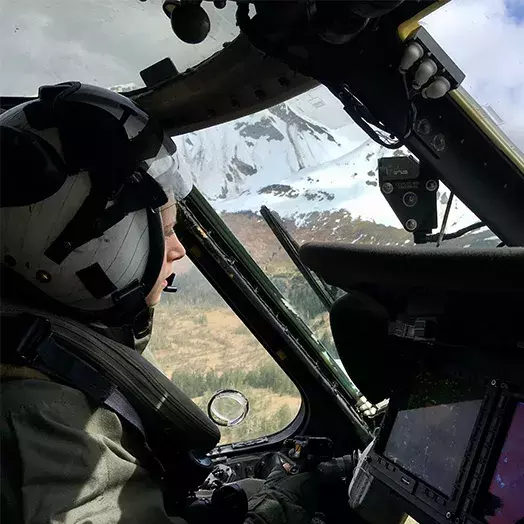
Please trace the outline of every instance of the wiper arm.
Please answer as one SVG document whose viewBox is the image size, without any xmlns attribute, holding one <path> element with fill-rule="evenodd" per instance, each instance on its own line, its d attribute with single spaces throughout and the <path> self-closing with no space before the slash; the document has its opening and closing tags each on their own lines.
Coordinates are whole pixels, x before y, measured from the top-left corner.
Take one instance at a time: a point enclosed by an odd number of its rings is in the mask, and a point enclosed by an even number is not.
<svg viewBox="0 0 524 524">
<path fill-rule="evenodd" d="M 266 206 L 262 206 L 260 210 L 262 216 L 274 234 L 277 239 L 298 269 L 304 277 L 322 303 L 330 310 L 336 298 L 336 290 L 334 293 L 327 283 L 310 269 L 300 260 L 299 253 L 299 246 L 272 211 Z"/>
</svg>

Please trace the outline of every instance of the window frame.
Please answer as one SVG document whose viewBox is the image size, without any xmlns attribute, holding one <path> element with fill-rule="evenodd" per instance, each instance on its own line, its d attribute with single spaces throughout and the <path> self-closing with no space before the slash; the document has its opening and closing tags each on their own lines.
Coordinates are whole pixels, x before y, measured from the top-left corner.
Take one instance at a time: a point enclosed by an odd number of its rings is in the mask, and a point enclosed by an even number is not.
<svg viewBox="0 0 524 524">
<path fill-rule="evenodd" d="M 302 397 L 302 405 L 296 418 L 289 426 L 278 432 L 248 446 L 234 447 L 235 443 L 219 446 L 213 454 L 240 453 L 280 442 L 291 435 L 306 431 L 313 417 L 320 415 L 319 398 L 324 397 L 323 406 L 328 402 L 348 421 L 348 429 L 357 443 L 364 444 L 371 440 L 371 432 L 356 408 L 356 401 L 342 385 L 334 370 L 322 359 L 323 348 L 302 320 L 287 307 L 281 294 L 232 233 L 224 222 L 197 188 L 193 188 L 191 194 L 180 203 L 176 232 L 186 248 L 188 257 L 217 291 L 285 373 L 294 382 Z"/>
</svg>

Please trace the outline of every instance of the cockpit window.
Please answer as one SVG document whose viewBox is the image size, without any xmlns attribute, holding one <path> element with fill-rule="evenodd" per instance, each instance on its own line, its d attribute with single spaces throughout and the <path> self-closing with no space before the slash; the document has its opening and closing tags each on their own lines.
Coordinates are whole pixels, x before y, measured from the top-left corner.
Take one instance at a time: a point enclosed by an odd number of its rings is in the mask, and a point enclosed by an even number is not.
<svg viewBox="0 0 524 524">
<path fill-rule="evenodd" d="M 378 187 L 378 159 L 387 156 L 405 156 L 411 154 L 403 148 L 393 152 L 372 141 L 345 113 L 340 102 L 324 87 L 320 86 L 293 99 L 252 115 L 214 127 L 174 138 L 180 155 L 180 168 L 192 174 L 198 187 L 241 239 L 263 267 L 271 268 L 284 265 L 281 250 L 273 250 L 268 243 L 274 237 L 260 216 L 260 207 L 266 206 L 280 217 L 287 229 L 299 244 L 309 241 L 334 241 L 403 247 L 412 244 L 412 235 L 405 231 Z M 447 247 L 494 247 L 500 241 L 486 228 L 479 228 L 467 235 L 448 242 Z M 446 232 L 451 233 L 479 221 L 477 217 L 455 197 L 451 205 Z M 440 226 L 449 200 L 449 191 L 442 183 L 437 191 L 439 222 Z"/>
<path fill-rule="evenodd" d="M 180 169 L 192 174 L 196 184 L 228 226 L 280 291 L 286 303 L 308 326 L 323 348 L 323 358 L 332 366 L 354 395 L 360 395 L 342 367 L 331 336 L 328 309 L 299 271 L 261 215 L 261 206 L 267 206 L 299 246 L 308 241 L 339 242 L 404 247 L 413 245 L 413 237 L 402 226 L 378 187 L 378 159 L 385 156 L 408 155 L 409 151 L 402 149 L 391 152 L 370 139 L 345 113 L 339 101 L 325 88 L 321 86 L 288 101 L 240 119 L 207 129 L 175 137 L 180 157 Z M 446 241 L 446 246 L 460 249 L 472 247 L 495 247 L 500 241 L 487 227 L 480 227 L 456 239 Z M 480 221 L 456 196 L 450 204 L 446 233 L 451 233 Z M 439 226 L 450 201 L 450 191 L 441 183 L 437 195 Z"/>
<path fill-rule="evenodd" d="M 34 96 L 38 86 L 73 80 L 124 91 L 142 87 L 143 83 L 139 75 L 140 71 L 166 57 L 170 57 L 180 72 L 192 67 L 221 49 L 224 43 L 232 40 L 238 33 L 234 17 L 235 7 L 231 2 L 222 10 L 216 10 L 211 2 L 204 2 L 203 6 L 212 21 L 208 38 L 198 45 L 186 44 L 176 37 L 171 28 L 170 21 L 162 10 L 162 2 L 131 0 L 127 1 L 109 0 L 104 2 L 84 0 L 73 2 L 65 0 L 49 0 L 44 2 L 22 0 L 2 3 L 0 21 L 0 91 L 1 95 Z"/>
</svg>

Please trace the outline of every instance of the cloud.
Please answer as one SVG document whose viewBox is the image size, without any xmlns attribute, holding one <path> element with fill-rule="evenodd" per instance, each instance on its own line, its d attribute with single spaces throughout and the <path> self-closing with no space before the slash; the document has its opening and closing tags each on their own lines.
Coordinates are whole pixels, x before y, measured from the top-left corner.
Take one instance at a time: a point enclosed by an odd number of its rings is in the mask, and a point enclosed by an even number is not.
<svg viewBox="0 0 524 524">
<path fill-rule="evenodd" d="M 519 147 L 524 151 L 524 58 L 522 52 L 524 48 L 524 0 L 454 0 L 427 18 L 424 24 L 439 43 L 466 74 L 466 78 L 463 85 L 477 100 L 481 105 L 490 105 L 502 118 L 504 122 L 502 128 Z"/>
<path fill-rule="evenodd" d="M 172 32 L 168 18 L 163 13 L 160 0 L 142 3 L 137 0 L 95 0 L 88 2 L 78 2 L 66 0 L 50 0 L 43 2 L 28 0 L 4 1 L 0 8 L 0 92 L 4 95 L 34 95 L 41 84 L 72 80 L 77 80 L 107 87 L 132 82 L 142 85 L 139 71 L 170 55 L 179 71 L 195 65 L 222 47 L 223 42 L 231 40 L 238 31 L 234 22 L 234 12 L 232 4 L 222 11 L 207 7 L 212 22 L 210 36 L 201 44 L 194 46 L 181 42 Z"/>
</svg>

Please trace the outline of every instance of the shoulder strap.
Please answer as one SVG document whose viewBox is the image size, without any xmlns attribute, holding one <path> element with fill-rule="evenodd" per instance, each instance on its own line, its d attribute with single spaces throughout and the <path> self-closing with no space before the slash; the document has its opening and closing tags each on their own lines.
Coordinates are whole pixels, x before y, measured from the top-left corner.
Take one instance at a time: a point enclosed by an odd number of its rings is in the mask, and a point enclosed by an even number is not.
<svg viewBox="0 0 524 524">
<path fill-rule="evenodd" d="M 10 323 L 3 322 L 1 362 L 11 364 L 33 368 L 60 382 L 64 383 L 80 391 L 94 403 L 110 409 L 139 433 L 147 450 L 151 455 L 151 451 L 147 443 L 146 434 L 140 417 L 134 408 L 114 384 L 91 366 L 76 355 L 68 351 L 58 343 L 53 334 L 49 320 L 29 313 L 22 313 L 10 318 Z M 156 459 L 155 466 L 161 467 Z"/>
</svg>

